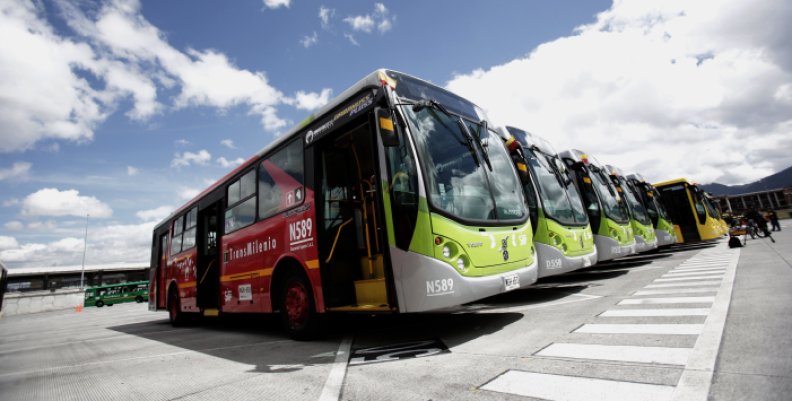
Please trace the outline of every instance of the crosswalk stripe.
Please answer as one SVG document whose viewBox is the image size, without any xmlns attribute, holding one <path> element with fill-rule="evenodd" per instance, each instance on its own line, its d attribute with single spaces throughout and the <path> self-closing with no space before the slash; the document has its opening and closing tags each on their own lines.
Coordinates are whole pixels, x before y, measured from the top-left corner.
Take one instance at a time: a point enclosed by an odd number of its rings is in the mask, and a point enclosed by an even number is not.
<svg viewBox="0 0 792 401">
<path fill-rule="evenodd" d="M 695 272 L 669 272 L 663 275 L 663 277 L 678 277 L 701 276 L 721 276 L 725 273 L 721 270 L 722 271 L 717 271 Z"/>
<path fill-rule="evenodd" d="M 598 316 L 602 317 L 652 317 L 675 316 L 707 316 L 710 310 L 709 308 L 664 308 L 660 309 L 614 309 L 605 311 Z"/>
<path fill-rule="evenodd" d="M 483 386 L 480 389 L 549 400 L 570 401 L 620 401 L 624 400 L 647 401 L 656 401 L 669 400 L 674 390 L 673 386 L 628 382 L 580 377 L 509 370 Z"/>
<path fill-rule="evenodd" d="M 672 288 L 668 289 L 648 290 L 644 290 L 638 291 L 633 294 L 634 296 L 651 295 L 674 294 L 696 293 L 700 293 L 717 292 L 719 288 L 715 287 L 709 288 Z"/>
<path fill-rule="evenodd" d="M 682 281 L 705 280 L 710 280 L 714 279 L 721 278 L 721 276 L 691 276 L 689 277 L 684 277 L 664 278 L 660 278 L 653 281 L 658 282 L 663 282 Z"/>
<path fill-rule="evenodd" d="M 683 287 L 691 287 L 714 286 L 720 286 L 721 281 L 692 281 L 694 282 L 680 283 L 656 284 L 651 284 L 646 286 L 645 288 L 660 288 Z"/>
<path fill-rule="evenodd" d="M 698 297 L 674 297 L 652 298 L 637 298 L 625 299 L 616 304 L 619 305 L 631 305 L 654 304 L 667 304 L 690 303 L 710 303 L 714 302 L 715 296 L 700 296 Z"/>
<path fill-rule="evenodd" d="M 555 343 L 534 354 L 538 356 L 617 361 L 677 365 L 685 365 L 691 350 L 690 348 L 677 348 L 642 346 L 605 345 L 569 343 Z"/>
<path fill-rule="evenodd" d="M 697 335 L 702 331 L 703 324 L 584 324 L 573 332 L 578 333 L 603 334 L 652 334 L 691 335 Z"/>
<path fill-rule="evenodd" d="M 719 268 L 708 268 L 686 269 L 675 269 L 668 272 L 668 274 L 688 273 L 697 272 L 724 272 L 726 269 L 722 267 L 717 267 Z"/>
</svg>

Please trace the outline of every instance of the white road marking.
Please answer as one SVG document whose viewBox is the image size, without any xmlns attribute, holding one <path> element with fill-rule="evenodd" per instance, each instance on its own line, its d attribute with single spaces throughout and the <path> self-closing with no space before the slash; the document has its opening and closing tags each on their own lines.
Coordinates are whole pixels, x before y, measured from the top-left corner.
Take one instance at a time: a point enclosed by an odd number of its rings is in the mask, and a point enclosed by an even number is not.
<svg viewBox="0 0 792 401">
<path fill-rule="evenodd" d="M 499 313 L 518 312 L 528 310 L 560 305 L 577 302 L 601 298 L 602 296 L 583 294 L 572 294 L 559 300 L 532 305 L 522 305 L 500 308 L 476 310 L 476 313 Z M 469 313 L 468 309 L 454 313 Z"/>
<path fill-rule="evenodd" d="M 655 280 L 655 282 L 665 282 L 680 281 L 703 280 L 710 280 L 720 278 L 723 276 L 693 276 L 691 277 L 666 278 L 660 278 Z"/>
<path fill-rule="evenodd" d="M 652 298 L 639 298 L 625 299 L 616 304 L 619 305 L 632 305 L 655 304 L 668 304 L 691 303 L 710 303 L 714 302 L 715 296 L 699 296 L 697 297 L 674 297 Z"/>
<path fill-rule="evenodd" d="M 713 305 L 712 310 L 704 324 L 702 332 L 697 341 L 673 394 L 673 400 L 678 401 L 700 401 L 707 400 L 712 382 L 715 365 L 722 338 L 729 307 L 740 254 L 740 248 L 730 249 L 721 243 L 719 252 L 728 252 L 729 256 L 727 272 L 724 278 L 722 288 L 719 292 Z"/>
<path fill-rule="evenodd" d="M 644 288 L 661 288 L 682 287 L 688 287 L 711 286 L 720 286 L 722 281 L 700 281 L 698 282 L 681 283 L 659 284 L 654 284 L 648 285 Z"/>
<path fill-rule="evenodd" d="M 709 314 L 710 308 L 664 308 L 660 309 L 618 309 L 608 310 L 599 315 L 601 317 L 646 317 L 669 316 L 706 316 Z"/>
<path fill-rule="evenodd" d="M 701 276 L 714 276 L 721 277 L 724 273 L 723 269 L 718 271 L 698 272 L 669 272 L 663 275 L 664 278 L 673 277 L 678 277 Z"/>
<path fill-rule="evenodd" d="M 318 401 L 336 401 L 340 399 L 344 379 L 346 374 L 352 341 L 351 337 L 345 337 L 341 342 L 337 351 L 335 361 L 328 376 Z"/>
<path fill-rule="evenodd" d="M 554 343 L 535 354 L 537 356 L 617 361 L 675 365 L 686 365 L 691 348 L 677 348 L 642 346 L 602 345 L 592 344 L 559 343 Z"/>
<path fill-rule="evenodd" d="M 657 401 L 668 400 L 673 393 L 674 386 L 636 383 L 580 377 L 546 374 L 509 370 L 483 386 L 480 389 L 542 399 L 562 401 L 621 401 L 625 400 L 642 401 Z"/>
<path fill-rule="evenodd" d="M 707 268 L 685 269 L 675 269 L 671 271 L 668 272 L 668 274 L 692 273 L 695 272 L 725 272 L 725 268 L 720 267 L 716 268 L 712 267 L 714 268 Z"/>
<path fill-rule="evenodd" d="M 653 334 L 688 335 L 698 335 L 703 328 L 703 324 L 585 324 L 573 332 L 578 333 L 609 334 Z"/>
<path fill-rule="evenodd" d="M 699 293 L 717 292 L 719 288 L 715 287 L 709 288 L 672 288 L 653 290 L 643 290 L 635 292 L 633 296 L 653 295 L 672 294 Z"/>
</svg>

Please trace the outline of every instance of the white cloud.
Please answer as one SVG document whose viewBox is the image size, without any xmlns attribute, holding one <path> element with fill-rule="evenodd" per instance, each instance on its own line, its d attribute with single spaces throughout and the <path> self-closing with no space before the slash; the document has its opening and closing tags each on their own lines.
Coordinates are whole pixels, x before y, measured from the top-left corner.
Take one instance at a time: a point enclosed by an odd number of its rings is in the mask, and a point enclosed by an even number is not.
<svg viewBox="0 0 792 401">
<path fill-rule="evenodd" d="M 33 164 L 26 162 L 16 162 L 9 168 L 0 168 L 0 181 L 7 180 L 15 179 L 26 178 L 29 171 Z"/>
<path fill-rule="evenodd" d="M 220 141 L 220 144 L 230 149 L 236 149 L 236 147 L 233 140 L 231 139 L 224 139 Z"/>
<path fill-rule="evenodd" d="M 335 14 L 335 9 L 328 8 L 324 6 L 320 6 L 318 15 L 320 19 L 322 28 L 326 30 L 329 30 L 331 26 L 330 20 L 332 19 Z"/>
<path fill-rule="evenodd" d="M 144 121 L 170 108 L 206 106 L 222 110 L 232 107 L 246 107 L 251 115 L 257 116 L 266 130 L 275 131 L 289 123 L 278 116 L 275 107 L 281 103 L 282 94 L 270 84 L 264 72 L 239 69 L 223 54 L 211 49 L 202 50 L 194 49 L 179 50 L 170 45 L 161 31 L 142 16 L 139 1 L 110 0 L 97 7 L 83 7 L 84 3 L 55 0 L 55 7 L 45 8 L 40 2 L 4 2 L 0 10 L 0 36 L 7 40 L 0 41 L 0 93 L 14 93 L 13 98 L 0 96 L 0 152 L 20 151 L 32 148 L 36 143 L 47 140 L 81 142 L 92 141 L 96 128 L 121 106 L 124 99 L 131 100 L 127 116 L 134 120 Z M 51 19 L 62 18 L 67 26 L 56 31 L 49 23 L 47 12 L 53 14 Z M 176 94 L 170 106 L 160 102 L 163 89 Z M 289 1 L 275 1 L 272 6 L 288 6 Z"/>
<path fill-rule="evenodd" d="M 6 207 L 10 207 L 15 206 L 19 204 L 19 199 L 15 198 L 11 198 L 4 201 L 3 202 L 3 206 Z"/>
<path fill-rule="evenodd" d="M 324 88 L 321 93 L 298 91 L 293 98 L 287 100 L 285 101 L 299 109 L 306 110 L 314 110 L 323 106 L 328 103 L 332 95 L 332 89 L 328 88 Z"/>
<path fill-rule="evenodd" d="M 50 232 L 54 230 L 58 227 L 56 222 L 51 220 L 46 221 L 37 221 L 31 222 L 27 224 L 27 229 L 33 231 L 46 231 Z"/>
<path fill-rule="evenodd" d="M 137 168 L 133 166 L 127 166 L 127 174 L 130 176 L 134 176 L 138 174 L 140 170 Z"/>
<path fill-rule="evenodd" d="M 87 213 L 94 218 L 104 218 L 111 217 L 113 212 L 111 208 L 106 204 L 91 196 L 80 196 L 77 190 L 67 190 L 63 191 L 53 188 L 45 188 L 27 196 L 22 203 L 22 214 L 28 216 L 72 216 L 85 217 Z"/>
<path fill-rule="evenodd" d="M 359 15 L 357 16 L 351 16 L 344 19 L 345 23 L 346 21 L 354 31 L 360 31 L 370 33 L 375 25 L 374 19 L 369 15 Z"/>
<path fill-rule="evenodd" d="M 355 39 L 354 35 L 347 33 L 345 33 L 344 36 L 346 38 L 350 41 L 350 43 L 356 46 L 359 46 L 359 42 Z"/>
<path fill-rule="evenodd" d="M 186 151 L 182 153 L 178 153 L 174 154 L 174 158 L 171 162 L 171 167 L 179 168 L 188 166 L 191 164 L 204 165 L 211 160 L 211 155 L 208 151 L 204 149 L 196 153 L 192 152 Z"/>
<path fill-rule="evenodd" d="M 170 215 L 175 209 L 170 206 L 161 206 L 153 209 L 143 210 L 134 213 L 138 218 L 145 222 L 157 222 L 161 221 Z"/>
<path fill-rule="evenodd" d="M 302 47 L 308 48 L 318 43 L 318 36 L 317 32 L 313 32 L 313 34 L 311 35 L 304 36 L 300 41 L 300 43 L 304 46 Z"/>
<path fill-rule="evenodd" d="M 4 226 L 6 229 L 14 231 L 19 231 L 23 229 L 24 228 L 24 224 L 22 222 L 18 221 L 10 221 L 6 223 L 5 222 Z"/>
<path fill-rule="evenodd" d="M 187 201 L 192 199 L 196 196 L 201 193 L 201 189 L 186 187 L 180 187 L 178 190 L 178 195 L 180 199 Z"/>
<path fill-rule="evenodd" d="M 179 139 L 174 142 L 176 146 L 187 146 L 191 144 L 191 142 L 185 139 Z"/>
<path fill-rule="evenodd" d="M 240 158 L 228 161 L 225 157 L 220 157 L 216 159 L 216 160 L 219 165 L 225 168 L 234 167 L 242 164 L 245 160 L 246 159 Z"/>
<path fill-rule="evenodd" d="M 263 0 L 263 3 L 267 8 L 272 9 L 276 9 L 282 7 L 286 7 L 287 9 L 290 5 L 291 0 Z"/>
<path fill-rule="evenodd" d="M 699 182 L 722 181 L 728 184 L 751 181 L 792 165 L 792 154 L 785 150 L 792 148 L 792 103 L 785 100 L 792 81 L 792 56 L 785 38 L 791 37 L 792 4 L 780 0 L 763 3 L 759 6 L 735 0 L 717 3 L 674 1 L 658 3 L 618 1 L 608 10 L 598 15 L 594 23 L 579 27 L 574 35 L 542 44 L 526 56 L 504 64 L 454 77 L 446 86 L 486 108 L 496 123 L 516 125 L 544 136 L 562 149 L 572 147 L 583 149 L 604 162 L 619 166 L 626 172 L 639 171 L 653 181 L 685 176 Z"/>
<path fill-rule="evenodd" d="M 17 240 L 13 237 L 7 236 L 0 236 L 0 251 L 10 249 L 17 248 L 18 246 Z"/>
</svg>

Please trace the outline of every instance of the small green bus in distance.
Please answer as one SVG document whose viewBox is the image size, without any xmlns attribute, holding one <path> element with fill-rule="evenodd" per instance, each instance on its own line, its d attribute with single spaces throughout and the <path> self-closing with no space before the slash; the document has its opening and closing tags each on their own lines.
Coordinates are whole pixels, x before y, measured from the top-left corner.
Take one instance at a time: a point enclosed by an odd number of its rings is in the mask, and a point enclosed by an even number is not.
<svg viewBox="0 0 792 401">
<path fill-rule="evenodd" d="M 646 208 L 642 200 L 633 186 L 629 184 L 621 169 L 611 165 L 605 165 L 610 174 L 610 178 L 625 202 L 630 218 L 630 223 L 634 233 L 636 241 L 636 252 L 641 253 L 651 251 L 657 249 L 657 238 Z"/>
<path fill-rule="evenodd" d="M 560 152 L 559 155 L 574 176 L 574 182 L 583 199 L 594 236 L 594 240 L 600 262 L 634 254 L 636 249 L 636 243 L 633 231 L 630 225 L 630 219 L 623 200 L 600 163 L 580 150 L 573 149 Z"/>
<path fill-rule="evenodd" d="M 566 165 L 561 161 L 552 145 L 544 138 L 514 127 L 505 127 L 501 131 L 502 136 L 512 137 L 517 144 L 521 149 L 522 160 L 518 157 L 515 163 L 519 169 L 526 169 L 530 177 L 523 185 L 525 195 L 534 232 L 533 241 L 537 251 L 539 278 L 560 274 L 591 266 L 597 262 L 597 251 L 588 217 L 579 193 L 574 184 Z M 520 162 L 524 163 L 523 167 L 518 166 Z"/>
<path fill-rule="evenodd" d="M 84 307 L 92 306 L 101 307 L 106 305 L 111 306 L 115 304 L 130 302 L 136 302 L 138 303 L 147 302 L 149 298 L 149 281 L 136 281 L 121 283 L 104 285 L 92 287 L 85 290 L 85 296 Z"/>
<path fill-rule="evenodd" d="M 650 183 L 639 173 L 628 175 L 628 182 L 635 188 L 642 199 L 655 229 L 658 247 L 663 247 L 675 244 L 677 241 L 673 225 L 670 216 L 663 205 L 660 199 L 661 196 L 655 187 Z"/>
</svg>

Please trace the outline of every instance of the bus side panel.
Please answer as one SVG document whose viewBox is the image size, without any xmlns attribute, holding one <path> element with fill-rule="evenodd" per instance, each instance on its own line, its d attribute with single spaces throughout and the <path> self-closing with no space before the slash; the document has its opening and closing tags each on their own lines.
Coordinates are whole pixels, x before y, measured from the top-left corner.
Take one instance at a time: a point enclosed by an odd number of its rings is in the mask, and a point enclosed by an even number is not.
<svg viewBox="0 0 792 401">
<path fill-rule="evenodd" d="M 178 289 L 178 293 L 181 301 L 181 310 L 184 312 L 198 312 L 197 301 L 196 274 L 196 266 L 197 248 L 192 248 L 171 257 L 168 263 L 168 271 L 166 275 L 168 282 L 175 281 Z"/>
</svg>

